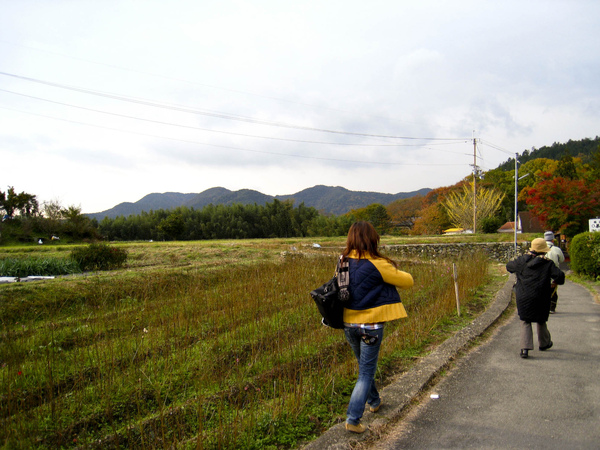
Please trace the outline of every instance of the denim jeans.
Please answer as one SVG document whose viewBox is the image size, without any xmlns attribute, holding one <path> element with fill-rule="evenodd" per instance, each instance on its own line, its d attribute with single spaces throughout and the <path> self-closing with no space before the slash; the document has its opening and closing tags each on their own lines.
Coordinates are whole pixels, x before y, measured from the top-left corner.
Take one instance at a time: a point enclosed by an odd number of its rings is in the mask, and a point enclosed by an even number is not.
<svg viewBox="0 0 600 450">
<path fill-rule="evenodd" d="M 366 330 L 359 328 L 347 327 L 344 329 L 346 338 L 350 345 L 357 359 L 359 367 L 359 372 L 358 379 L 353 390 L 347 411 L 347 423 L 354 425 L 358 425 L 363 415 L 366 402 L 372 407 L 376 407 L 380 404 L 381 400 L 374 381 L 377 365 L 380 346 L 383 338 L 383 329 L 371 330 Z M 377 336 L 377 341 L 369 345 L 361 338 L 364 334 L 371 336 Z"/>
</svg>

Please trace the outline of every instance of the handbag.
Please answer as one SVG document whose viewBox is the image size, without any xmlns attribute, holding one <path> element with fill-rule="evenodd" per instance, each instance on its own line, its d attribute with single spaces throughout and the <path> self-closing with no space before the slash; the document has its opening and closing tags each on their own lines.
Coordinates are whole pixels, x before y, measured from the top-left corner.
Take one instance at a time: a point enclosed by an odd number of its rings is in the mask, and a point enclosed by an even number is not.
<svg viewBox="0 0 600 450">
<path fill-rule="evenodd" d="M 349 279 L 349 269 L 347 260 L 342 262 L 342 256 L 340 256 L 336 268 L 335 276 L 319 287 L 311 291 L 310 294 L 314 301 L 322 317 L 321 322 L 324 325 L 336 329 L 344 329 L 343 317 L 344 305 L 350 300 L 350 294 L 348 289 Z"/>
</svg>

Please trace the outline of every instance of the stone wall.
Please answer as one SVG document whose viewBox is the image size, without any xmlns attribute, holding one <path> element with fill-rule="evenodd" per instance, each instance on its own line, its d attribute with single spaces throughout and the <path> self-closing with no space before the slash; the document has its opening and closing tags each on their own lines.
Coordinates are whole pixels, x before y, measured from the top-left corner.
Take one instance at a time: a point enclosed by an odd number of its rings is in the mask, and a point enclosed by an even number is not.
<svg viewBox="0 0 600 450">
<path fill-rule="evenodd" d="M 408 258 L 441 259 L 458 259 L 467 257 L 478 252 L 482 252 L 488 255 L 490 259 L 502 263 L 506 263 L 515 258 L 515 249 L 514 242 L 509 243 L 505 242 L 503 243 L 459 243 L 437 244 L 418 244 L 396 245 L 387 245 L 383 248 L 393 259 Z M 531 247 L 529 242 L 517 243 L 517 251 L 519 255 L 523 254 Z"/>
</svg>

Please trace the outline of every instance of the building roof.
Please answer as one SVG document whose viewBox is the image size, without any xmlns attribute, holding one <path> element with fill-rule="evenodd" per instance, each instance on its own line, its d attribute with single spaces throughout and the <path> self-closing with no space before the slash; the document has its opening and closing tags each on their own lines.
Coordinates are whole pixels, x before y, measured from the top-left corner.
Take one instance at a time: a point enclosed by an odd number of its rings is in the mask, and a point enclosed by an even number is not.
<svg viewBox="0 0 600 450">
<path fill-rule="evenodd" d="M 528 211 L 524 211 L 518 213 L 522 233 L 543 233 L 545 230 L 545 228 L 540 220 Z"/>
<path fill-rule="evenodd" d="M 515 227 L 514 226 L 515 222 L 514 221 L 512 222 L 507 222 L 503 225 L 496 231 L 500 232 L 514 232 Z"/>
</svg>

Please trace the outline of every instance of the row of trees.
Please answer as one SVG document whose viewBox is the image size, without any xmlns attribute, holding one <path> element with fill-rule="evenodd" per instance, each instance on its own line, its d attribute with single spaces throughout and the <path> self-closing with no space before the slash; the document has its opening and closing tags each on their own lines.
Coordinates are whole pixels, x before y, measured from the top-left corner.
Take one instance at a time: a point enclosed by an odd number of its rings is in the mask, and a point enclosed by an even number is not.
<svg viewBox="0 0 600 450">
<path fill-rule="evenodd" d="M 351 218 L 347 216 L 333 217 L 322 216 L 314 207 L 306 207 L 303 203 L 295 208 L 291 201 L 280 201 L 276 199 L 272 203 L 245 205 L 240 204 L 228 205 L 209 205 L 199 210 L 185 207 L 180 207 L 173 210 L 159 210 L 128 217 L 121 216 L 113 219 L 106 217 L 99 223 L 99 233 L 110 240 L 188 240 L 266 238 L 277 237 L 332 236 L 346 233 L 351 223 Z"/>
<path fill-rule="evenodd" d="M 543 158 L 558 161 L 566 154 L 574 155 L 581 159 L 583 163 L 587 163 L 593 158 L 600 144 L 600 136 L 593 139 L 587 138 L 579 140 L 570 140 L 565 143 L 560 143 L 556 142 L 549 146 L 544 146 L 540 148 L 533 147 L 531 150 L 524 150 L 518 158 L 520 163 L 523 164 L 539 158 Z M 514 158 L 510 158 L 497 168 L 503 171 L 510 171 L 514 170 Z"/>
<path fill-rule="evenodd" d="M 5 217 L 0 226 L 0 243 L 15 242 L 35 242 L 57 236 L 62 242 L 108 240 L 188 240 L 323 236 L 337 236 L 345 234 L 354 219 L 351 215 L 337 216 L 324 216 L 315 209 L 301 204 L 295 208 L 292 202 L 275 200 L 264 205 L 209 205 L 199 210 L 192 208 L 180 207 L 173 210 L 156 210 L 126 217 L 104 218 L 100 223 L 81 214 L 81 209 L 73 206 L 64 209 L 56 202 L 45 203 L 41 208 L 11 209 L 11 202 L 17 195 L 11 187 L 8 195 L 1 196 L 0 209 L 6 212 Z M 37 205 L 36 196 L 30 195 L 31 202 Z"/>
<path fill-rule="evenodd" d="M 373 223 L 380 233 L 401 233 L 417 235 L 439 234 L 445 229 L 455 227 L 473 229 L 475 219 L 478 232 L 494 232 L 505 222 L 514 220 L 514 168 L 504 165 L 484 173 L 474 181 L 472 175 L 453 185 L 432 190 L 427 195 L 398 200 L 388 205 L 373 204 L 338 217 L 321 215 L 315 208 L 277 200 L 263 205 L 209 205 L 199 210 L 182 207 L 172 210 L 158 210 L 127 217 L 105 218 L 99 223 L 81 214 L 80 208 L 73 207 L 63 208 L 56 202 L 45 203 L 40 209 L 35 196 L 24 192 L 18 193 L 11 187 L 5 192 L 0 191 L 0 208 L 5 214 L 0 230 L 0 243 L 4 240 L 30 241 L 39 235 L 47 237 L 55 235 L 75 240 L 89 239 L 130 240 L 183 240 L 326 236 L 344 235 L 354 220 L 367 220 Z M 589 218 L 600 216 L 600 150 L 572 157 L 567 148 L 560 159 L 532 158 L 536 151 L 527 154 L 529 160 L 520 166 L 519 175 L 525 177 L 519 182 L 518 211 L 530 210 L 547 228 L 571 237 L 586 230 Z M 473 197 L 476 193 L 476 207 L 474 216 Z M 475 181 L 478 190 L 472 189 Z"/>
<path fill-rule="evenodd" d="M 0 210 L 4 211 L 2 219 L 5 221 L 14 217 L 16 213 L 20 213 L 19 215 L 26 217 L 32 216 L 37 214 L 39 210 L 39 205 L 35 195 L 29 194 L 24 192 L 18 193 L 15 191 L 14 187 L 9 187 L 6 192 L 0 191 Z"/>
<path fill-rule="evenodd" d="M 26 242 L 39 241 L 39 239 L 48 239 L 54 236 L 68 241 L 95 240 L 100 238 L 97 228 L 97 223 L 81 213 L 81 208 L 73 206 L 64 208 L 56 201 L 45 202 L 40 206 L 36 196 L 25 192 L 17 193 L 13 187 L 9 187 L 6 191 L 0 191 L 0 212 L 2 216 L 2 221 L 0 225 L 0 243 L 11 242 Z"/>
</svg>

